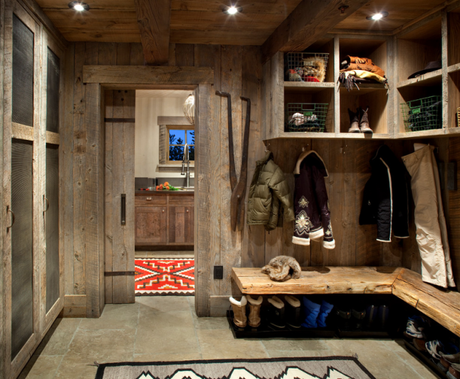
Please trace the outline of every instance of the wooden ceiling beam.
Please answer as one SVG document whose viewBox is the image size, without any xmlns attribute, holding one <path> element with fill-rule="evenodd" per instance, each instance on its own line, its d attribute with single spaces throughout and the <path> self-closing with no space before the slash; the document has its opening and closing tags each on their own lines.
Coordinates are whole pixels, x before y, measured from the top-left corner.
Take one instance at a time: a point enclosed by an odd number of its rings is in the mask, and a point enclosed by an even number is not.
<svg viewBox="0 0 460 379">
<path fill-rule="evenodd" d="M 301 51 L 305 49 L 342 21 L 364 5 L 370 0 L 303 0 L 297 7 L 278 27 L 266 41 L 262 44 L 262 58 L 264 63 L 279 51 L 287 52 L 290 51 Z M 339 10 L 342 6 L 346 7 L 343 11 Z"/>
<path fill-rule="evenodd" d="M 134 0 L 136 9 L 137 21 L 139 28 L 144 55 L 146 65 L 163 65 L 167 64 L 169 56 L 170 29 L 171 7 L 171 0 Z"/>
</svg>

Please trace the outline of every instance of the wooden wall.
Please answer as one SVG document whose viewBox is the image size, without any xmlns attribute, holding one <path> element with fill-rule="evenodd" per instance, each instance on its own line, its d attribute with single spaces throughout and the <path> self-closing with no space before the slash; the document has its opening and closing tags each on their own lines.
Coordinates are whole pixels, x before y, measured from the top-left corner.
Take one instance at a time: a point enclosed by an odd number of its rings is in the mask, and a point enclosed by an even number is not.
<svg viewBox="0 0 460 379">
<path fill-rule="evenodd" d="M 376 241 L 376 226 L 358 226 L 363 188 L 370 175 L 370 161 L 376 150 L 384 141 L 352 140 L 302 140 L 288 139 L 268 141 L 276 162 L 283 170 L 292 187 L 294 179 L 292 173 L 297 158 L 303 149 L 315 149 L 323 158 L 331 175 L 327 182 L 336 248 L 332 250 L 323 249 L 319 243 L 312 243 L 310 247 L 295 246 L 291 243 L 293 223 L 289 223 L 269 233 L 259 226 L 245 226 L 242 231 L 232 232 L 230 226 L 230 196 L 227 114 L 227 100 L 215 95 L 216 89 L 232 94 L 233 135 L 235 147 L 235 161 L 238 178 L 240 173 L 244 122 L 246 115 L 246 104 L 241 101 L 240 96 L 248 97 L 252 100 L 248 174 L 248 188 L 253 174 L 256 161 L 264 156 L 263 132 L 266 118 L 262 95 L 263 76 L 259 48 L 253 47 L 195 45 L 171 45 L 169 66 L 187 66 L 210 67 L 214 69 L 214 84 L 206 88 L 201 94 L 206 101 L 196 105 L 208 121 L 205 128 L 197 130 L 197 151 L 200 170 L 196 174 L 197 187 L 202 191 L 196 194 L 195 238 L 196 272 L 196 309 L 199 316 L 222 315 L 229 306 L 228 298 L 232 291 L 230 276 L 232 266 L 260 267 L 276 256 L 282 254 L 292 255 L 303 265 L 371 265 L 404 266 L 420 272 L 420 260 L 415 240 L 415 226 L 411 222 L 411 239 L 381 243 Z M 100 310 L 89 309 L 88 294 L 102 290 L 97 278 L 88 276 L 88 254 L 95 254 L 94 247 L 88 241 L 88 218 L 93 216 L 83 204 L 93 190 L 87 178 L 94 174 L 88 151 L 90 147 L 88 137 L 92 121 L 87 109 L 95 99 L 88 94 L 89 86 L 82 83 L 82 65 L 143 65 L 143 59 L 141 44 L 89 43 L 74 43 L 68 50 L 67 80 L 65 126 L 61 146 L 64 150 L 65 176 L 62 180 L 68 203 L 65 208 L 64 237 L 66 292 L 66 315 L 97 316 Z M 456 211 L 447 212 L 451 229 L 452 251 L 456 273 L 460 273 L 460 241 L 455 240 Z M 413 140 L 386 142 L 398 157 L 413 152 Z M 449 208 L 455 209 L 460 199 L 456 192 L 447 193 Z M 216 264 L 224 267 L 224 280 L 213 279 L 213 268 Z M 443 139 L 443 160 L 448 161 L 447 147 L 448 139 Z M 448 143 L 454 157 L 459 155 L 458 144 Z M 101 243 L 99 234 L 93 241 L 96 245 Z"/>
</svg>

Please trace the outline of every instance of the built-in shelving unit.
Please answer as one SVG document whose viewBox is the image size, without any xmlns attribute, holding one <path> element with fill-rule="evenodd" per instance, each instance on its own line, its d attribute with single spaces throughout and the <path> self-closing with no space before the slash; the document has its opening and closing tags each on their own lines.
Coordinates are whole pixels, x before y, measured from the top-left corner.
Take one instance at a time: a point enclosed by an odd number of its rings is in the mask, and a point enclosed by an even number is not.
<svg viewBox="0 0 460 379">
<path fill-rule="evenodd" d="M 460 8 L 451 10 L 452 6 L 431 14 L 415 23 L 401 29 L 394 35 L 352 34 L 332 34 L 308 48 L 305 52 L 329 53 L 328 64 L 325 81 L 321 83 L 297 82 L 285 81 L 284 53 L 277 53 L 265 66 L 264 90 L 266 94 L 267 103 L 265 108 L 266 128 L 265 140 L 277 138 L 350 139 L 389 139 L 430 138 L 460 134 L 457 111 L 460 106 L 460 52 L 456 42 L 460 37 Z M 360 84 L 358 89 L 348 90 L 338 82 L 341 62 L 347 55 L 370 58 L 373 62 L 384 70 L 389 84 Z M 289 103 L 329 103 L 324 132 L 288 132 L 285 127 L 285 110 Z M 420 99 L 438 95 L 442 102 L 439 112 L 439 127 L 434 129 L 409 128 L 404 122 L 408 117 L 401 104 L 409 102 L 413 104 Z M 358 107 L 369 108 L 369 119 L 373 134 L 357 133 L 347 133 L 350 126 L 348 109 L 355 111 Z M 442 63 L 439 69 L 408 79 L 412 74 L 422 70 L 432 61 L 438 61 Z"/>
</svg>

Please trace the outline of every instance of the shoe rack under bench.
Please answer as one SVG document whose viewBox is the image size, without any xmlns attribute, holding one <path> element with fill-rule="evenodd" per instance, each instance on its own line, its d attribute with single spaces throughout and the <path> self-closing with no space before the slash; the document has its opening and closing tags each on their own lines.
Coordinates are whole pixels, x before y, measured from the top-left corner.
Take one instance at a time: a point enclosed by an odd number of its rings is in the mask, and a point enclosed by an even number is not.
<svg viewBox="0 0 460 379">
<path fill-rule="evenodd" d="M 333 294 L 393 294 L 413 307 L 434 320 L 458 336 L 460 336 L 460 293 L 456 291 L 443 290 L 422 281 L 421 275 L 405 268 L 399 267 L 373 266 L 357 267 L 324 266 L 326 267 L 303 267 L 300 279 L 293 279 L 283 282 L 276 282 L 269 279 L 268 275 L 261 272 L 261 268 L 232 268 L 232 278 L 242 295 L 309 295 L 318 294 L 322 295 Z"/>
</svg>

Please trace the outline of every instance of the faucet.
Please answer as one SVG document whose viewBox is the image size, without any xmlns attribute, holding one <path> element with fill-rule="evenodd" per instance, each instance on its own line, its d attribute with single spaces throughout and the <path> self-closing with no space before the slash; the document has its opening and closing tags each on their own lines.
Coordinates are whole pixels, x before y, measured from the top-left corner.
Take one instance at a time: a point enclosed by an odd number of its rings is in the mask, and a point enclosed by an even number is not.
<svg viewBox="0 0 460 379">
<path fill-rule="evenodd" d="M 190 167 L 189 152 L 189 148 L 188 144 L 185 144 L 184 147 L 184 153 L 183 157 L 182 166 L 181 175 L 186 175 L 186 186 L 187 188 L 190 187 Z M 185 164 L 187 164 L 187 168 L 186 171 L 184 170 L 185 166 Z"/>
</svg>

